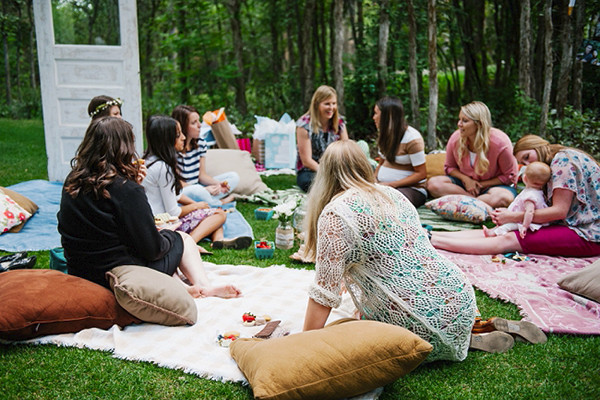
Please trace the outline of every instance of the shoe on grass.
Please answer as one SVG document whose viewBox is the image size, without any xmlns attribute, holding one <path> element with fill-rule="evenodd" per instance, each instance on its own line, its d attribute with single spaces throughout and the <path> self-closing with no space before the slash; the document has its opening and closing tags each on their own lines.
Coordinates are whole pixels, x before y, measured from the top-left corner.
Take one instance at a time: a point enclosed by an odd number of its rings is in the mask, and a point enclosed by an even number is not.
<svg viewBox="0 0 600 400">
<path fill-rule="evenodd" d="M 521 320 L 519 321 L 508 320 L 503 318 L 495 317 L 490 319 L 496 329 L 496 330 L 508 333 L 514 336 L 518 336 L 528 342 L 534 344 L 539 344 L 547 342 L 547 338 L 543 331 L 536 325 L 530 322 Z"/>
<path fill-rule="evenodd" d="M 251 237 L 245 236 L 241 236 L 232 239 L 215 241 L 211 244 L 213 249 L 236 249 L 238 250 L 248 248 L 252 244 L 253 240 Z"/>
<path fill-rule="evenodd" d="M 471 334 L 470 349 L 474 349 L 491 353 L 503 353 L 511 349 L 514 345 L 514 338 L 508 333 L 497 331 L 493 331 L 493 332 L 477 334 Z"/>
</svg>

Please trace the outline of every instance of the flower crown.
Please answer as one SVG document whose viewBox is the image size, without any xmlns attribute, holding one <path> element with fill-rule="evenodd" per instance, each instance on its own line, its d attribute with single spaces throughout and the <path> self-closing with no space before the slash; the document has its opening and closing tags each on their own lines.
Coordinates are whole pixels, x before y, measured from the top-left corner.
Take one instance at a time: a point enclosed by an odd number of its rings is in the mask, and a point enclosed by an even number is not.
<svg viewBox="0 0 600 400">
<path fill-rule="evenodd" d="M 116 98 L 111 100 L 104 103 L 99 104 L 94 111 L 90 113 L 90 117 L 93 117 L 107 108 L 115 105 L 120 107 L 124 103 L 123 102 L 120 98 Z"/>
</svg>

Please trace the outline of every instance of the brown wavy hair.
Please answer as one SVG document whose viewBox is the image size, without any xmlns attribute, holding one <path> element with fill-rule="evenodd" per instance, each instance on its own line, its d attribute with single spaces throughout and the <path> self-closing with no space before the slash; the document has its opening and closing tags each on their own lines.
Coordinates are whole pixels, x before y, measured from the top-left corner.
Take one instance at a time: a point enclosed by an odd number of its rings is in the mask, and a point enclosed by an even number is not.
<svg viewBox="0 0 600 400">
<path fill-rule="evenodd" d="M 200 117 L 200 113 L 194 107 L 187 105 L 179 105 L 174 108 L 172 112 L 171 117 L 178 121 L 180 124 L 182 131 L 186 138 L 189 136 L 187 131 L 189 116 L 193 113 L 197 113 Z M 199 139 L 195 138 L 190 141 L 193 150 L 198 147 L 197 143 Z"/>
<path fill-rule="evenodd" d="M 72 170 L 66 180 L 64 185 L 66 192 L 74 198 L 81 193 L 93 193 L 96 199 L 111 197 L 106 187 L 120 177 L 127 180 L 136 181 L 139 166 L 132 162 L 138 158 L 134 144 L 134 136 L 131 124 L 121 118 L 113 117 L 105 117 L 92 121 L 85 134 L 84 138 L 77 151 L 76 155 L 71 161 Z"/>
<path fill-rule="evenodd" d="M 518 152 L 529 150 L 535 150 L 539 162 L 543 162 L 550 165 L 557 152 L 564 150 L 573 150 L 584 154 L 590 158 L 600 166 L 600 162 L 588 153 L 582 150 L 572 147 L 568 147 L 558 144 L 551 144 L 551 143 L 539 136 L 530 134 L 522 137 L 516 142 L 513 148 L 513 155 L 517 155 Z"/>
<path fill-rule="evenodd" d="M 401 142 L 408 127 L 405 118 L 403 104 L 399 99 L 391 97 L 385 97 L 377 101 L 376 105 L 381 112 L 379 126 L 378 147 L 388 162 L 396 164 L 395 158 Z"/>
</svg>

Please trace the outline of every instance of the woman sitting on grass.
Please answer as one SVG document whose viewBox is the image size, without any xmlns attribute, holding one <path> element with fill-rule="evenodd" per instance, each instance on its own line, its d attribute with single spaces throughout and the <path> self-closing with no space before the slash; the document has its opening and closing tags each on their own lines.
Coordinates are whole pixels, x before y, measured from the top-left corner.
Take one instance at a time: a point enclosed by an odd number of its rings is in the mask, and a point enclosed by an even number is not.
<svg viewBox="0 0 600 400">
<path fill-rule="evenodd" d="M 180 218 L 181 225 L 176 230 L 188 233 L 197 242 L 210 235 L 214 249 L 222 248 L 231 241 L 223 241 L 223 225 L 226 220 L 226 214 L 222 209 L 212 208 L 205 202 L 198 202 L 194 201 L 182 193 L 181 177 L 177 165 L 177 152 L 182 151 L 185 144 L 185 137 L 182 132 L 180 125 L 175 119 L 164 116 L 151 116 L 147 121 L 146 130 L 147 149 L 144 156 L 148 173 L 142 183 L 144 187 L 154 215 L 166 213 Z M 237 238 L 233 243 L 245 241 L 248 247 L 253 240 L 249 237 L 244 238 Z M 204 248 L 198 247 L 201 252 Z"/>
<path fill-rule="evenodd" d="M 304 324 L 304 330 L 318 329 L 324 326 L 332 308 L 340 306 L 342 289 L 347 289 L 363 318 L 397 325 L 408 329 L 433 345 L 433 350 L 427 360 L 448 360 L 459 361 L 466 358 L 471 338 L 471 332 L 477 312 L 476 300 L 472 286 L 459 269 L 431 246 L 414 207 L 406 198 L 393 188 L 376 184 L 372 167 L 358 145 L 349 139 L 330 144 L 320 160 L 320 165 L 308 197 L 309 208 L 306 219 L 307 236 L 306 247 L 309 254 L 316 254 L 316 274 L 314 282 L 309 291 L 309 298 Z M 497 351 L 507 351 L 514 342 L 508 334 L 498 332 L 480 337 L 481 341 L 498 341 L 479 348 Z"/>
<path fill-rule="evenodd" d="M 64 249 L 69 274 L 81 277 L 109 288 L 105 273 L 115 267 L 123 265 L 141 265 L 176 277 L 178 267 L 191 284 L 186 286 L 188 292 L 194 297 L 214 296 L 228 298 L 241 296 L 241 292 L 233 285 L 212 287 L 206 275 L 195 241 L 187 234 L 164 229 L 159 232 L 156 228 L 153 215 L 143 188 L 139 183 L 139 167 L 134 145 L 134 137 L 131 125 L 120 118 L 106 117 L 91 122 L 72 162 L 72 170 L 65 180 L 58 217 L 58 229 Z"/>
<path fill-rule="evenodd" d="M 551 205 L 545 209 L 536 210 L 532 222 L 538 224 L 553 223 L 523 237 L 517 232 L 499 236 L 486 237 L 483 230 L 474 230 L 451 232 L 432 232 L 431 243 L 438 248 L 458 253 L 479 254 L 494 254 L 514 252 L 573 257 L 588 257 L 600 255 L 600 165 L 594 158 L 580 150 L 550 143 L 537 135 L 526 135 L 515 144 L 513 152 L 518 162 L 525 165 L 538 161 L 548 164 L 553 172 L 546 188 L 546 195 Z M 524 217 L 524 211 L 509 211 L 504 208 L 493 210 L 492 219 L 496 225 L 522 222 Z"/>
</svg>

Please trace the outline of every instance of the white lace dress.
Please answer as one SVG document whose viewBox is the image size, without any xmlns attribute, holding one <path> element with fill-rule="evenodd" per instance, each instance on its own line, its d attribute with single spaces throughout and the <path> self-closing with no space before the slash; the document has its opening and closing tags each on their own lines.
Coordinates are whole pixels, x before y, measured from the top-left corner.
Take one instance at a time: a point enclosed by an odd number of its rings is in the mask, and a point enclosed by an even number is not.
<svg viewBox="0 0 600 400">
<path fill-rule="evenodd" d="M 391 203 L 379 197 L 376 204 L 370 204 L 364 195 L 356 189 L 352 189 L 333 199 L 324 209 L 319 217 L 315 280 L 309 291 L 309 296 L 319 304 L 334 308 L 340 306 L 342 283 L 347 288 L 356 306 L 364 318 L 393 324 L 404 327 L 431 343 L 434 349 L 426 361 L 443 360 L 459 361 L 466 358 L 470 340 L 470 335 L 477 309 L 473 288 L 468 280 L 456 266 L 437 252 L 430 243 L 420 223 L 416 210 L 404 196 L 389 187 L 378 186 L 391 199 Z"/>
</svg>

